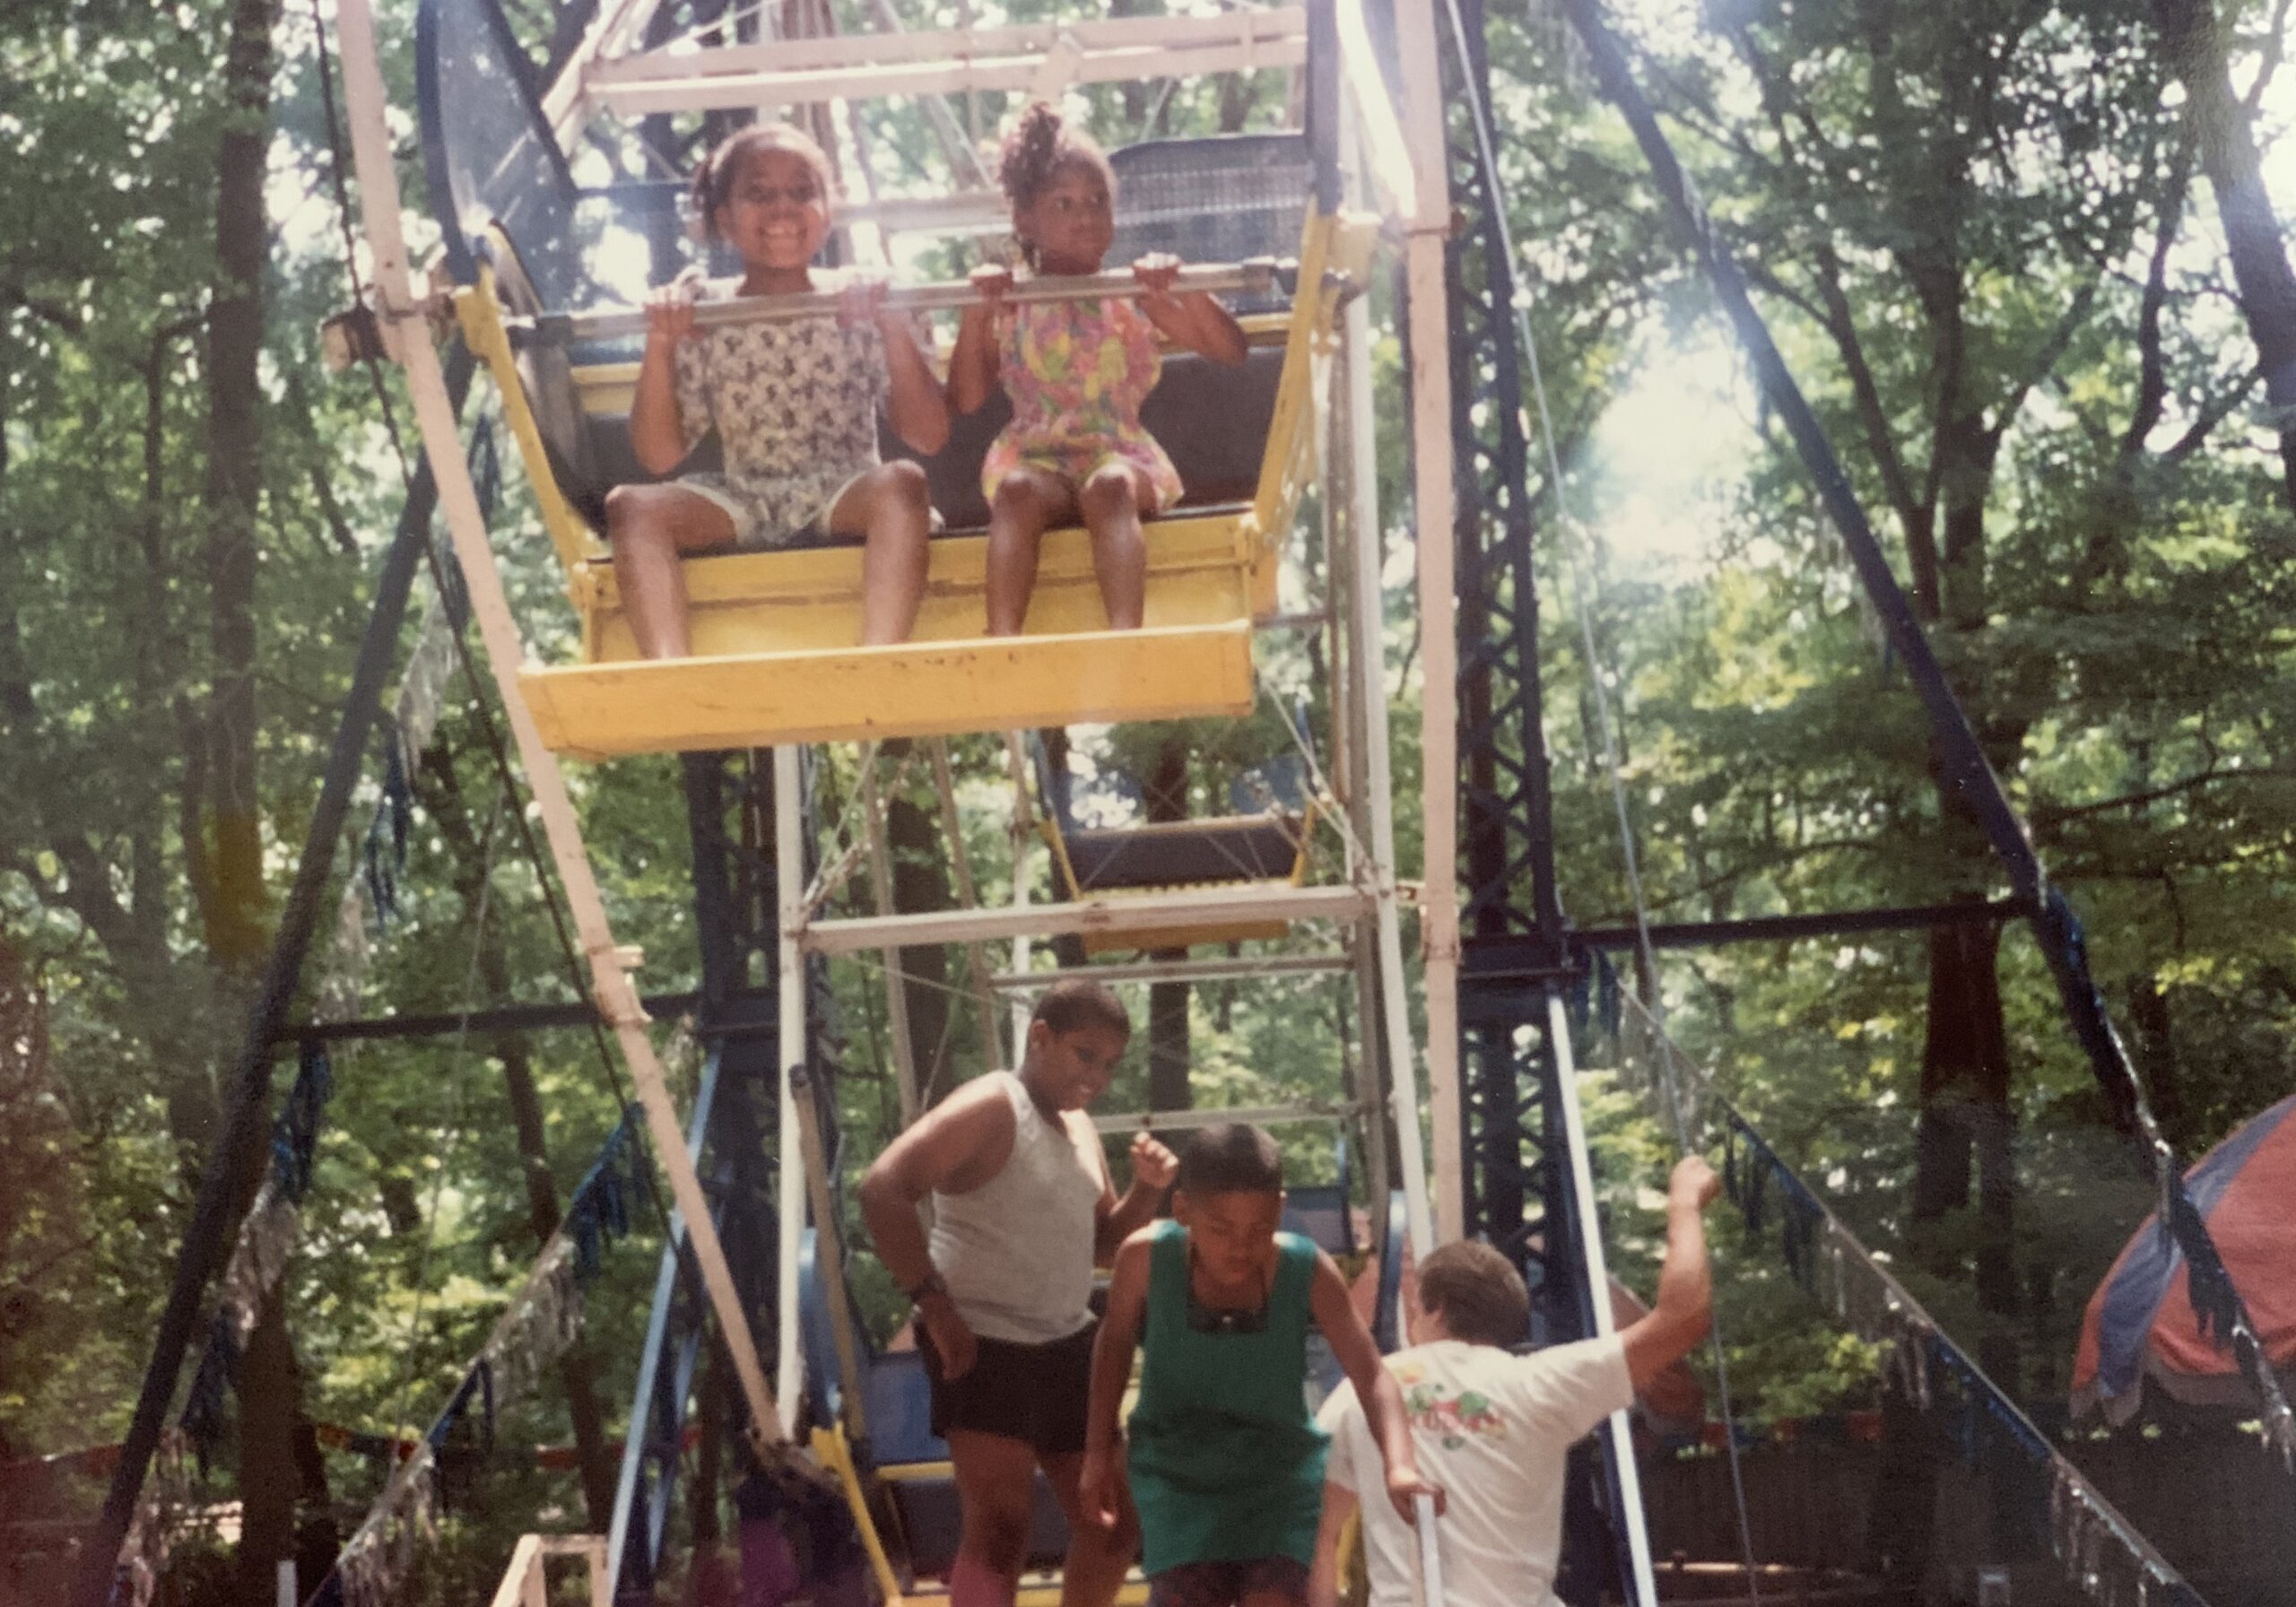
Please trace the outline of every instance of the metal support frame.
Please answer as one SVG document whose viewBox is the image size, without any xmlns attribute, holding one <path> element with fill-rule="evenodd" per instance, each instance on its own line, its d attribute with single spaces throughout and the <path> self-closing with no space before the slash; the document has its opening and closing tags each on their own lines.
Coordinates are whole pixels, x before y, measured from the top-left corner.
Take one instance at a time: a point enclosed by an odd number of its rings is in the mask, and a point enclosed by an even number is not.
<svg viewBox="0 0 2296 1607">
<path fill-rule="evenodd" d="M 1506 1247 L 1529 1268 L 1547 1341 L 1583 1339 L 1611 1332 L 1603 1250 L 1560 986 L 1572 965 L 1555 867 L 1548 755 L 1544 736 L 1526 395 L 1515 324 L 1516 277 L 1494 211 L 1500 197 L 1470 117 L 1451 117 L 1446 129 L 1447 194 L 1460 229 L 1441 252 L 1449 356 L 1450 469 L 1463 498 L 1449 530 L 1456 560 L 1459 783 L 1465 801 L 1465 935 L 1458 1031 L 1466 1087 L 1456 1132 L 1465 1150 L 1463 1228 Z M 1560 1590 L 1576 1603 L 1613 1589 L 1648 1607 L 1656 1601 L 1635 1468 L 1622 1414 L 1605 1429 L 1603 1459 L 1573 1462 Z M 1460 33 L 1445 56 L 1455 108 L 1489 100 L 1480 0 L 1461 0 L 1448 14 Z M 1495 975 L 1483 953 L 1503 942 L 1509 965 Z M 1431 612 L 1422 627 L 1431 642 L 1439 626 Z M 1474 82 L 1457 81 L 1462 58 Z"/>
<path fill-rule="evenodd" d="M 775 1084 L 778 988 L 757 964 L 774 931 L 776 866 L 761 851 L 761 825 L 772 813 L 770 778 L 753 755 L 717 752 L 684 755 L 683 772 L 693 863 L 694 926 L 703 986 L 698 1002 L 700 1030 L 711 1043 L 687 1137 L 687 1153 L 705 1178 L 713 1226 L 726 1245 L 749 1320 L 760 1333 L 778 1326 L 774 1158 L 766 1119 Z M 674 1501 L 697 1368 L 709 1324 L 710 1308 L 691 1260 L 683 1213 L 674 1216 L 660 1260 L 609 1535 L 607 1566 L 618 1603 L 652 1603 Z"/>
<path fill-rule="evenodd" d="M 621 950 L 615 944 L 561 768 L 543 742 L 518 686 L 517 671 L 525 656 L 460 442 L 454 413 L 424 313 L 414 296 L 370 0 L 338 0 L 338 35 L 352 147 L 386 343 L 401 365 L 492 672 L 590 969 L 593 991 L 622 1052 L 659 1160 L 687 1222 L 693 1251 L 745 1400 L 753 1446 L 762 1458 L 787 1454 L 772 1429 L 779 1415 L 761 1367 L 737 1282 L 709 1219 L 700 1181 L 683 1151 L 683 1134 Z"/>
<path fill-rule="evenodd" d="M 804 920 L 802 908 L 791 911 L 783 930 L 793 945 L 814 953 L 838 954 L 898 944 L 914 946 L 1090 933 L 1117 934 L 1188 925 L 1257 919 L 1352 920 L 1369 912 L 1378 895 L 1348 886 L 1270 888 L 1246 884 L 1140 895 L 1113 896 L 1041 905 L 911 913 L 883 916 Z"/>
<path fill-rule="evenodd" d="M 1120 18 L 970 30 L 841 35 L 676 51 L 651 51 L 589 64 L 582 76 L 580 105 L 631 116 L 649 113 L 813 104 L 831 100 L 1012 89 L 1050 99 L 1072 84 L 1297 67 L 1306 60 L 1305 8 L 1290 6 L 1190 16 Z"/>
<path fill-rule="evenodd" d="M 1457 810 L 1454 517 L 1456 489 L 1450 406 L 1453 358 L 1446 313 L 1445 246 L 1451 226 L 1446 128 L 1448 114 L 1441 87 L 1433 6 L 1405 1 L 1394 5 L 1396 57 L 1414 193 L 1406 228 L 1406 343 L 1412 403 L 1413 493 L 1423 688 L 1422 712 L 1423 872 L 1419 906 L 1424 985 L 1430 1104 L 1439 1219 L 1446 1237 L 1459 1237 L 1465 1220 L 1458 1054 Z"/>
</svg>

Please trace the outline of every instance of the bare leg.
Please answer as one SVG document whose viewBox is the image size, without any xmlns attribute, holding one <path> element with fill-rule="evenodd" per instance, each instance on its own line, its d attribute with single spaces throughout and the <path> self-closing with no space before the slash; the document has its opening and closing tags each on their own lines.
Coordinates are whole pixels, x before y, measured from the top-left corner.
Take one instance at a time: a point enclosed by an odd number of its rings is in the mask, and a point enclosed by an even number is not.
<svg viewBox="0 0 2296 1607">
<path fill-rule="evenodd" d="M 947 1436 L 961 1505 L 962 1527 L 958 1557 L 951 1575 L 952 1607 L 1010 1607 L 1025 1559 L 1033 1498 L 1034 1451 L 1025 1441 L 965 1429 L 952 1429 Z"/>
<path fill-rule="evenodd" d="M 1077 499 L 1091 538 L 1096 576 L 1111 630 L 1133 630 L 1141 626 L 1144 606 L 1145 545 L 1141 522 L 1142 509 L 1154 510 L 1154 493 L 1144 476 L 1128 464 L 1109 463 L 1095 470 L 1082 487 Z"/>
<path fill-rule="evenodd" d="M 1013 636 L 1022 631 L 1035 579 L 1042 534 L 1052 524 L 1071 515 L 1075 500 L 1066 482 L 1043 471 L 1021 466 L 1001 480 L 992 503 L 987 562 L 987 635 Z"/>
<path fill-rule="evenodd" d="M 906 640 L 911 632 L 925 588 L 928 569 L 931 514 L 928 481 L 923 468 L 909 460 L 893 460 L 867 472 L 848 486 L 831 511 L 828 526 L 834 534 L 864 534 L 862 644 L 879 645 Z"/>
<path fill-rule="evenodd" d="M 729 545 L 735 537 L 731 520 L 722 508 L 702 496 L 673 484 L 616 487 L 606 499 L 609 540 L 622 604 L 641 654 L 648 658 L 683 657 L 691 654 L 688 600 L 681 560 L 685 554 Z"/>
<path fill-rule="evenodd" d="M 1046 1456 L 1042 1465 L 1068 1521 L 1071 1538 L 1064 1566 L 1061 1607 L 1110 1607 L 1139 1551 L 1140 1532 L 1127 1482 L 1118 1474 L 1118 1521 L 1113 1529 L 1102 1529 L 1083 1512 L 1079 1490 L 1082 1454 Z"/>
</svg>

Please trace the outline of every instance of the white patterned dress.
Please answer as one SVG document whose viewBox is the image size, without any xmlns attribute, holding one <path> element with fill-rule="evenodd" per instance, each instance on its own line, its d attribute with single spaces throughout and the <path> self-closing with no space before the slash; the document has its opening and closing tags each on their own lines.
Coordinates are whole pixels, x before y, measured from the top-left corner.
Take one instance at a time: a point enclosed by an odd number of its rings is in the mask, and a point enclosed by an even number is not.
<svg viewBox="0 0 2296 1607">
<path fill-rule="evenodd" d="M 773 548 L 826 534 L 830 512 L 851 481 L 880 464 L 876 416 L 890 383 L 883 338 L 872 322 L 841 327 L 833 314 L 787 321 L 701 327 L 677 346 L 674 387 L 688 452 L 714 430 L 720 440 L 724 470 L 682 474 L 675 482 L 724 508 L 733 524 L 737 547 L 747 552 Z M 730 295 L 734 281 L 704 286 L 700 300 Z"/>
</svg>

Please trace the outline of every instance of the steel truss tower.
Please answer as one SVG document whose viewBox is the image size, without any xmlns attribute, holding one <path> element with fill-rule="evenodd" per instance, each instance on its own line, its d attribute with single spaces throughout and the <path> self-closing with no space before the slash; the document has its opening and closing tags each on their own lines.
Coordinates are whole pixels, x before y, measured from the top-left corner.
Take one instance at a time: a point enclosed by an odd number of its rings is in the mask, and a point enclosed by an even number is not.
<svg viewBox="0 0 2296 1607">
<path fill-rule="evenodd" d="M 1518 1260 L 1533 1289 L 1535 1335 L 1543 1344 L 1590 1337 L 1596 1332 L 1592 1280 L 1585 1254 L 1561 1110 L 1549 999 L 1587 961 L 1569 938 L 1557 884 L 1549 758 L 1544 733 L 1526 396 L 1514 310 L 1517 282 L 1495 212 L 1501 191 L 1484 164 L 1471 108 L 1489 104 L 1489 76 L 1481 0 L 1459 0 L 1453 17 L 1463 30 L 1444 54 L 1449 190 L 1456 226 L 1445 252 L 1454 461 L 1459 786 L 1463 817 L 1462 955 L 1459 1008 L 1467 1234 L 1483 1237 Z M 1593 1446 L 1581 1447 L 1571 1464 L 1560 1594 L 1575 1605 L 1622 1589 L 1617 1483 Z M 1477 962 L 1479 951 L 1503 946 L 1511 957 L 1502 975 Z"/>
</svg>

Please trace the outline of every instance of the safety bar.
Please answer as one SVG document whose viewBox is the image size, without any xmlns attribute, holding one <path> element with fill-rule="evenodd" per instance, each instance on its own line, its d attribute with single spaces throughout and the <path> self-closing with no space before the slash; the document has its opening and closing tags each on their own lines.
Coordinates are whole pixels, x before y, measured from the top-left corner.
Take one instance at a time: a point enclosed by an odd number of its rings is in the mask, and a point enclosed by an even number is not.
<svg viewBox="0 0 2296 1607">
<path fill-rule="evenodd" d="M 608 308 L 584 312 L 550 312 L 503 320 L 515 345 L 554 344 L 583 340 L 609 340 L 644 334 L 649 315 L 643 308 Z M 818 291 L 779 295 L 732 297 L 697 302 L 692 311 L 700 327 L 783 321 L 838 313 L 842 304 L 839 292 Z M 1013 304 L 1136 297 L 1147 290 L 1130 270 L 1081 275 L 1047 275 L 1017 280 L 1002 300 Z M 1263 292 L 1297 271 L 1297 260 L 1257 256 L 1235 265 L 1199 265 L 1181 267 L 1170 288 L 1175 293 Z M 963 309 L 981 302 L 981 293 L 970 281 L 947 281 L 887 289 L 883 304 L 889 309 L 917 312 Z"/>
<path fill-rule="evenodd" d="M 1265 1126 L 1289 1124 L 1334 1123 L 1352 1119 L 1364 1113 L 1353 1103 L 1301 1103 L 1286 1105 L 1244 1108 L 1195 1108 L 1171 1110 L 1098 1114 L 1091 1118 L 1095 1132 L 1106 1134 L 1148 1131 L 1182 1132 L 1229 1122 Z"/>
</svg>

